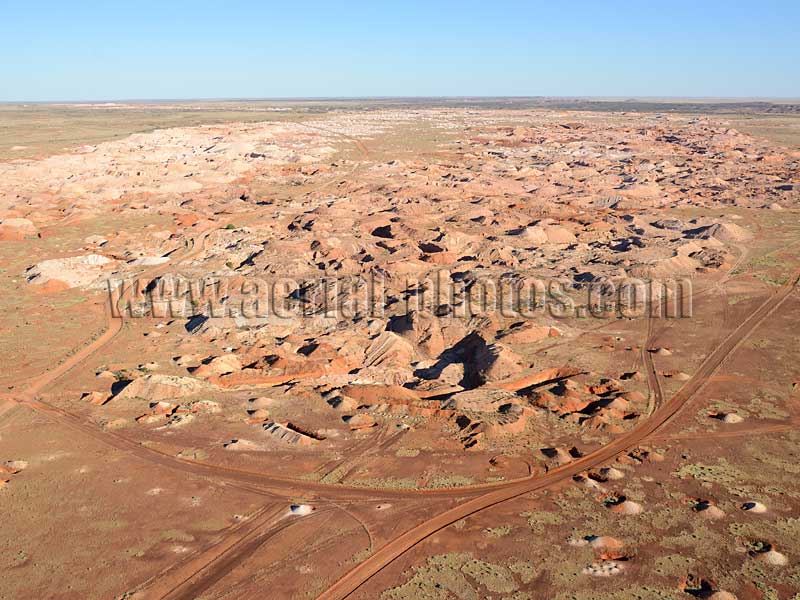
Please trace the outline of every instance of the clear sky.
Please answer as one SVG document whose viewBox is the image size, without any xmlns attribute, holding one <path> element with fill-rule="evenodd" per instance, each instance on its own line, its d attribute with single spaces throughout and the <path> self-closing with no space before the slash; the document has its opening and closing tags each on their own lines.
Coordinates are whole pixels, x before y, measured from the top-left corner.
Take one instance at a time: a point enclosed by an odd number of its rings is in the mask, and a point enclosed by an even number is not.
<svg viewBox="0 0 800 600">
<path fill-rule="evenodd" d="M 0 0 L 0 101 L 255 97 L 475 96 L 486 95 L 800 97 L 800 0 L 617 2 L 566 0 L 545 2 L 492 0 L 363 2 L 301 0 L 280 2 L 248 0 L 136 1 Z"/>
</svg>

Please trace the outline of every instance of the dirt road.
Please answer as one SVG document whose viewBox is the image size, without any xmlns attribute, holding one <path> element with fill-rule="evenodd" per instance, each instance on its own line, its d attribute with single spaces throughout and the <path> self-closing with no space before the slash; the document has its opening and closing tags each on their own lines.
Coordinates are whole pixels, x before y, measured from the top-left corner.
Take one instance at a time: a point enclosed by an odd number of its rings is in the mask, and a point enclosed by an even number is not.
<svg viewBox="0 0 800 600">
<path fill-rule="evenodd" d="M 46 371 L 37 377 L 27 382 L 27 385 L 21 395 L 23 399 L 32 399 L 41 391 L 72 369 L 79 365 L 114 339 L 122 329 L 124 324 L 124 319 L 114 317 L 110 306 L 106 306 L 107 326 L 105 332 L 54 368 Z M 206 239 L 214 229 L 205 229 L 199 233 L 197 237 L 193 238 L 191 249 L 181 257 L 179 261 L 190 260 L 200 254 L 204 249 L 204 244 Z M 145 271 L 138 276 L 142 279 L 151 279 L 161 275 L 171 268 L 171 265 L 161 265 Z M 127 288 L 119 298 L 119 302 L 124 302 L 130 300 L 129 296 L 132 288 Z"/>
<path fill-rule="evenodd" d="M 319 596 L 317 600 L 344 600 L 368 580 L 410 549 L 440 530 L 464 518 L 506 501 L 528 493 L 541 490 L 572 477 L 588 469 L 598 467 L 637 446 L 662 427 L 690 400 L 695 396 L 726 359 L 749 335 L 760 323 L 778 309 L 795 288 L 800 278 L 798 273 L 792 281 L 767 300 L 729 335 L 721 343 L 703 362 L 696 373 L 673 397 L 656 409 L 650 418 L 604 447 L 571 463 L 555 469 L 542 476 L 527 481 L 509 485 L 465 502 L 416 526 L 385 545 L 363 562 L 346 574 L 327 590 Z"/>
<path fill-rule="evenodd" d="M 313 518 L 328 512 L 333 509 L 322 509 L 308 515 L 300 517 L 290 516 L 286 505 L 282 504 L 278 506 L 268 505 L 232 530 L 227 531 L 225 536 L 209 545 L 205 551 L 193 555 L 156 576 L 136 597 L 143 599 L 190 599 L 195 598 L 227 574 L 231 568 L 249 556 L 272 537 L 301 521 Z"/>
<path fill-rule="evenodd" d="M 9 399 L 0 399 L 0 417 L 1 417 L 10 411 L 14 408 L 18 406 L 18 404 L 16 401 Z"/>
</svg>

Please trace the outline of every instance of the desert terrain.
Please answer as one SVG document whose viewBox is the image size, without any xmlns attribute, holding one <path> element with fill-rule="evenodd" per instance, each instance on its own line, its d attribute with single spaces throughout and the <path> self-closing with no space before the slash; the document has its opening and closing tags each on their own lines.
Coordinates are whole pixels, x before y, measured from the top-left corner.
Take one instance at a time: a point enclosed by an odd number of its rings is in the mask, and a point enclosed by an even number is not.
<svg viewBox="0 0 800 600">
<path fill-rule="evenodd" d="M 472 600 L 780 599 L 800 597 L 800 341 L 800 107 L 794 103 L 537 99 L 430 100 L 0 105 L 0 509 L 4 516 L 0 550 L 0 598 Z"/>
</svg>

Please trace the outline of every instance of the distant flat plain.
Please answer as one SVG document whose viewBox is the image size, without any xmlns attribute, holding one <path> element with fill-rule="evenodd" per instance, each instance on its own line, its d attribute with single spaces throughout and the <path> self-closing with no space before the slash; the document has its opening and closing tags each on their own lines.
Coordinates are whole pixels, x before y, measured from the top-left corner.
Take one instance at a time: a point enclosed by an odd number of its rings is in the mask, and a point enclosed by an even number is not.
<svg viewBox="0 0 800 600">
<path fill-rule="evenodd" d="M 418 98 L 238 100 L 180 101 L 146 101 L 103 103 L 38 103 L 0 104 L 0 160 L 36 157 L 59 153 L 84 144 L 95 144 L 157 129 L 234 122 L 255 122 L 273 120 L 302 120 L 324 112 L 359 109 L 366 110 L 431 106 L 459 108 L 507 108 L 511 110 L 539 110 L 621 112 L 666 112 L 677 114 L 713 116 L 746 133 L 767 138 L 786 147 L 800 148 L 800 103 L 788 100 L 782 101 L 702 99 L 585 99 L 539 97 L 535 98 Z"/>
</svg>

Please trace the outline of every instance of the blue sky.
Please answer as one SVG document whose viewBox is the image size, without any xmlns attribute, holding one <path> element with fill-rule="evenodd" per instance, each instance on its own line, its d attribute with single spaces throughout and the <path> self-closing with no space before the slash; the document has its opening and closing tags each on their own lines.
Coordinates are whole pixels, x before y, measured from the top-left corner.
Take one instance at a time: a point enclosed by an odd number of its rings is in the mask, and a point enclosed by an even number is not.
<svg viewBox="0 0 800 600">
<path fill-rule="evenodd" d="M 800 1 L 721 1 L 623 2 L 583 1 L 539 2 L 483 1 L 435 2 L 278 2 L 233 0 L 73 2 L 0 0 L 0 101 L 35 100 L 98 100 L 160 98 L 489 95 L 800 97 Z"/>
</svg>

